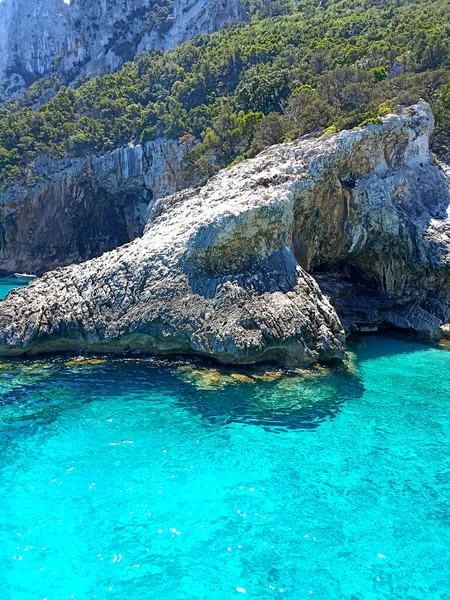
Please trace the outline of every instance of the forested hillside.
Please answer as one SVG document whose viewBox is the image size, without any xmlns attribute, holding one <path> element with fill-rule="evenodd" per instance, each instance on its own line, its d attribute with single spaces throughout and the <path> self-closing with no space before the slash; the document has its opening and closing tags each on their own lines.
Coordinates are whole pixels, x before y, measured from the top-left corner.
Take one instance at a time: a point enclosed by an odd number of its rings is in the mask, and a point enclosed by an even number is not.
<svg viewBox="0 0 450 600">
<path fill-rule="evenodd" d="M 143 142 L 162 136 L 180 140 L 188 148 L 186 182 L 200 182 L 219 168 L 252 155 L 272 144 L 310 132 L 334 131 L 360 125 L 385 113 L 398 103 L 410 103 L 421 97 L 431 103 L 437 123 L 434 149 L 444 155 L 450 151 L 450 0 L 301 0 L 297 4 L 288 0 L 247 0 L 252 17 L 252 23 L 201 36 L 171 51 L 140 55 L 114 74 L 93 79 L 74 89 L 62 86 L 59 82 L 42 80 L 33 85 L 27 94 L 0 107 L 0 187 L 5 187 L 15 177 L 24 176 L 31 185 L 36 179 L 31 166 L 37 155 L 46 154 L 56 157 L 106 152 L 118 146 Z M 36 108 L 36 102 L 44 89 L 57 87 L 58 92 L 51 101 Z"/>
</svg>

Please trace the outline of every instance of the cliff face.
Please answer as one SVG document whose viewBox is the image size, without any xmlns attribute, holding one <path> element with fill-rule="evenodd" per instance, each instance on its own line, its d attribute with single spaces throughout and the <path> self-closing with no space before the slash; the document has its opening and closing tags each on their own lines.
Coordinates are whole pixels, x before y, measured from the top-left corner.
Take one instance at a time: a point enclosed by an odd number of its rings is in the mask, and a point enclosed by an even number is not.
<svg viewBox="0 0 450 600">
<path fill-rule="evenodd" d="M 300 365 L 344 356 L 343 326 L 363 329 L 392 325 L 433 335 L 445 334 L 450 314 L 450 222 L 447 214 L 450 196 L 445 176 L 429 154 L 429 140 L 434 122 L 428 105 L 423 103 L 384 118 L 383 123 L 331 136 L 303 139 L 270 148 L 253 159 L 218 173 L 203 189 L 183 191 L 156 202 L 142 238 L 93 260 L 49 273 L 24 289 L 13 291 L 0 307 L 0 355 L 79 350 L 122 352 L 128 349 L 156 353 L 181 353 L 211 356 L 224 362 L 245 363 L 268 360 Z M 337 312 L 309 272 L 314 273 L 336 304 Z M 361 298 L 359 317 L 354 310 Z"/>
<path fill-rule="evenodd" d="M 0 5 L 0 101 L 22 94 L 33 81 L 51 72 L 53 59 L 58 55 L 66 39 L 68 14 L 69 7 L 61 0 L 1 0 Z"/>
<path fill-rule="evenodd" d="M 162 196 L 175 192 L 181 185 L 181 164 L 183 150 L 176 142 L 168 142 L 163 139 L 133 148 L 120 148 L 105 156 L 62 160 L 39 159 L 36 164 L 36 173 L 42 180 L 32 187 L 18 186 L 9 189 L 0 196 L 0 272 L 41 272 L 85 260 L 130 241 L 142 234 L 149 210 L 154 201 Z"/>
<path fill-rule="evenodd" d="M 246 14 L 240 0 L 174 0 L 171 14 L 163 24 L 152 25 L 151 14 L 158 12 L 158 0 L 74 0 L 68 2 L 61 0 L 1 0 L 0 5 L 0 101 L 19 95 L 35 80 L 53 74 L 59 75 L 65 82 L 71 82 L 81 74 L 98 75 L 113 71 L 132 58 L 135 54 L 152 48 L 169 49 L 201 33 L 211 33 L 230 23 L 246 21 Z"/>
<path fill-rule="evenodd" d="M 158 4 L 158 0 L 101 0 L 97 3 L 90 0 L 76 0 L 70 7 L 67 35 L 59 68 L 61 73 L 73 78 L 83 72 L 89 75 L 99 75 L 113 71 L 136 54 L 154 48 L 165 50 L 170 49 L 202 33 L 211 33 L 232 22 L 241 22 L 246 20 L 246 14 L 240 0 L 174 0 L 171 19 L 164 28 L 149 25 L 149 14 Z"/>
</svg>

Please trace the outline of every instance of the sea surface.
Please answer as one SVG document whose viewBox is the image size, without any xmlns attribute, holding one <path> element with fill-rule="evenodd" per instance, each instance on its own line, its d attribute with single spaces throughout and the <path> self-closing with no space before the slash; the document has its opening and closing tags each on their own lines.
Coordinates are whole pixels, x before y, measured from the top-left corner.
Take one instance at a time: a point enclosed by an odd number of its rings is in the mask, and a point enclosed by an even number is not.
<svg viewBox="0 0 450 600">
<path fill-rule="evenodd" d="M 28 281 L 12 277 L 10 278 L 0 278 L 0 299 L 4 299 L 9 292 L 13 289 L 26 286 L 28 283 Z"/>
<path fill-rule="evenodd" d="M 158 600 L 296 599 L 347 600 L 442 600 L 450 598 L 450 350 L 410 341 L 385 337 L 367 337 L 352 344 L 350 361 L 343 367 L 286 373 L 277 369 L 230 370 L 199 362 L 64 357 L 42 360 L 0 362 L 0 596 L 2 600 L 61 600 L 65 599 Z"/>
</svg>

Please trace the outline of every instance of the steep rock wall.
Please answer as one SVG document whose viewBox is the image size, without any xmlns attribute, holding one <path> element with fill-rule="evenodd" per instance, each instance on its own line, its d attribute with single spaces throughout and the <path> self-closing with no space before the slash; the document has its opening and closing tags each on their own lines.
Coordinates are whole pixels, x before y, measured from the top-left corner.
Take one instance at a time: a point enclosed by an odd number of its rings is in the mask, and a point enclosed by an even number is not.
<svg viewBox="0 0 450 600">
<path fill-rule="evenodd" d="M 160 140 L 132 148 L 120 148 L 105 156 L 61 160 L 39 159 L 36 164 L 36 172 L 42 181 L 31 187 L 15 185 L 0 196 L 0 272 L 34 272 L 38 273 L 94 257 L 134 239 L 142 233 L 150 208 L 154 201 L 162 196 L 172 193 L 181 188 L 181 162 L 184 149 L 177 143 Z"/>
<path fill-rule="evenodd" d="M 91 261 L 49 273 L 24 289 L 13 291 L 0 306 L 0 355 L 17 355 L 79 350 L 122 352 L 128 350 L 158 353 L 181 353 L 215 357 L 222 362 L 241 363 L 269 360 L 300 365 L 343 357 L 344 343 L 343 321 L 357 327 L 351 303 L 339 302 L 342 295 L 330 293 L 339 313 L 307 270 L 312 271 L 331 289 L 330 279 L 349 285 L 354 308 L 360 294 L 367 329 L 366 296 L 370 297 L 376 325 L 390 325 L 438 336 L 447 332 L 450 313 L 450 196 L 445 176 L 428 151 L 433 119 L 429 105 L 422 103 L 384 118 L 383 123 L 330 136 L 303 139 L 270 148 L 256 157 L 221 172 L 200 189 L 180 192 L 155 202 L 142 238 Z"/>
<path fill-rule="evenodd" d="M 0 5 L 0 101 L 17 96 L 24 92 L 32 82 L 51 72 L 53 59 L 59 54 L 66 40 L 69 11 L 69 6 L 61 0 L 1 0 Z"/>
</svg>

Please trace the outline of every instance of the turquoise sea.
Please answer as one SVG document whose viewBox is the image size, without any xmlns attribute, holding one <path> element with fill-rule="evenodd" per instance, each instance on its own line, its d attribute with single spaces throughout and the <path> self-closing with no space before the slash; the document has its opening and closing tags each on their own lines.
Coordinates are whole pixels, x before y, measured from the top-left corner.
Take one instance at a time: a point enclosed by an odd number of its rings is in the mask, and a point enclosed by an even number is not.
<svg viewBox="0 0 450 600">
<path fill-rule="evenodd" d="M 151 360 L 82 360 L 65 357 L 44 360 L 0 362 L 0 596 L 2 600 L 110 599 L 115 600 L 223 600 L 235 598 L 274 599 L 419 600 L 450 599 L 450 352 L 444 348 L 389 337 L 367 337 L 352 344 L 353 357 L 345 367 L 284 374 L 272 366 L 268 372 L 222 369 L 200 362 L 189 364 Z"/>
<path fill-rule="evenodd" d="M 9 292 L 13 289 L 27 285 L 28 282 L 26 281 L 11 277 L 12 278 L 0 278 L 0 299 L 4 299 Z"/>
</svg>

